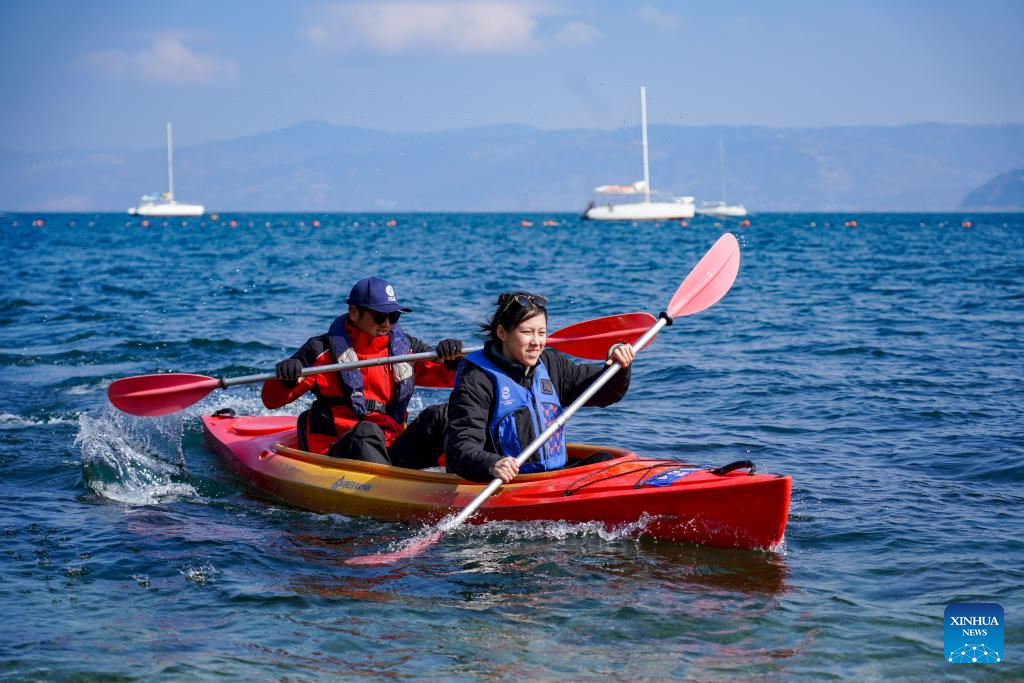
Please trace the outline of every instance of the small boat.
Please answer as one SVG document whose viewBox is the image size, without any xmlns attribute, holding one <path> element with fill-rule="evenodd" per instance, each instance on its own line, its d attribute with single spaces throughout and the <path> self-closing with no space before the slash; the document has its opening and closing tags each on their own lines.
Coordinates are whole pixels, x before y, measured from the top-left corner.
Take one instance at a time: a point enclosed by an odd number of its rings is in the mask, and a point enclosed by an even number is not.
<svg viewBox="0 0 1024 683">
<path fill-rule="evenodd" d="M 605 185 L 594 188 L 594 192 L 603 198 L 598 202 L 591 202 L 581 217 L 588 220 L 621 221 L 655 221 L 689 219 L 695 215 L 694 198 L 688 196 L 672 197 L 665 201 L 652 201 L 650 188 L 646 104 L 646 89 L 641 85 L 641 118 L 644 179 L 629 185 Z M 626 196 L 643 194 L 643 201 L 627 202 L 604 201 L 605 196 Z"/>
<path fill-rule="evenodd" d="M 696 209 L 697 214 L 715 217 L 743 217 L 747 215 L 747 211 L 742 204 L 736 205 L 729 205 L 726 198 L 725 162 L 724 157 L 724 144 L 719 140 L 720 176 L 722 200 L 717 201 L 703 202 L 701 206 Z"/>
<path fill-rule="evenodd" d="M 128 215 L 151 216 L 164 216 L 179 217 L 202 216 L 204 212 L 204 205 L 177 202 L 174 198 L 173 177 L 172 133 L 171 123 L 167 122 L 167 156 L 168 178 L 168 191 L 161 193 L 152 193 L 141 196 L 138 207 L 132 207 L 127 210 Z"/>
<path fill-rule="evenodd" d="M 781 543 L 787 521 L 791 489 L 791 477 L 754 473 L 752 464 L 745 460 L 716 470 L 691 466 L 676 460 L 642 458 L 627 450 L 588 445 L 569 444 L 569 459 L 579 460 L 601 450 L 619 456 L 612 460 L 549 472 L 522 475 L 502 487 L 483 504 L 469 522 L 562 520 L 576 523 L 593 522 L 634 535 L 674 542 L 690 542 L 730 548 L 769 549 Z M 317 512 L 432 523 L 467 506 L 485 487 L 452 474 L 425 470 L 413 470 L 320 455 L 296 449 L 295 416 L 236 417 L 229 410 L 202 417 L 205 438 L 239 476 L 270 497 L 296 507 Z"/>
<path fill-rule="evenodd" d="M 742 217 L 746 216 L 748 212 L 743 205 L 729 205 L 722 201 L 716 201 L 712 202 L 703 202 L 701 206 L 696 209 L 697 214 L 714 217 Z"/>
</svg>

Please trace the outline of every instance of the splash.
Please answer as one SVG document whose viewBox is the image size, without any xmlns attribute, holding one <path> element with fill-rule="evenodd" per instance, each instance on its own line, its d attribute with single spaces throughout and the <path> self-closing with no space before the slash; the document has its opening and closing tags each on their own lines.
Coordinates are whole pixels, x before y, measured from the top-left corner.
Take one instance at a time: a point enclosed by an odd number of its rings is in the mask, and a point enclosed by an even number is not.
<svg viewBox="0 0 1024 683">
<path fill-rule="evenodd" d="M 179 572 L 189 581 L 198 585 L 204 585 L 214 579 L 220 572 L 210 562 L 204 562 L 197 564 L 190 564 Z"/>
<path fill-rule="evenodd" d="M 182 448 L 182 426 L 180 418 L 147 419 L 133 418 L 108 407 L 91 414 L 82 414 L 79 418 L 79 428 L 74 442 L 81 448 L 84 483 L 99 496 L 111 500 L 132 505 L 151 505 L 177 499 L 198 497 L 192 485 L 182 480 L 185 475 L 185 463 Z"/>
</svg>

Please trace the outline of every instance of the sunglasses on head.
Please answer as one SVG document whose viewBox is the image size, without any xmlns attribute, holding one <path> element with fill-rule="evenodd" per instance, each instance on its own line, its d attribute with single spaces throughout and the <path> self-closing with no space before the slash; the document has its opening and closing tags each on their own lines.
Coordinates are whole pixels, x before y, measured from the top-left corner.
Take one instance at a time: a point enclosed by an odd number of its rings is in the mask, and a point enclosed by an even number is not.
<svg viewBox="0 0 1024 683">
<path fill-rule="evenodd" d="M 376 324 L 383 324 L 386 320 L 392 324 L 397 323 L 401 315 L 401 311 L 397 311 L 386 313 L 376 311 L 369 309 L 363 308 L 362 311 L 372 314 L 373 319 Z"/>
<path fill-rule="evenodd" d="M 514 293 L 504 293 L 499 296 L 499 303 L 503 304 L 501 309 L 499 315 L 503 314 L 514 303 L 524 308 L 531 304 L 535 305 L 542 308 L 546 307 L 548 301 L 546 297 L 541 295 L 535 295 L 522 292 L 516 292 Z"/>
</svg>

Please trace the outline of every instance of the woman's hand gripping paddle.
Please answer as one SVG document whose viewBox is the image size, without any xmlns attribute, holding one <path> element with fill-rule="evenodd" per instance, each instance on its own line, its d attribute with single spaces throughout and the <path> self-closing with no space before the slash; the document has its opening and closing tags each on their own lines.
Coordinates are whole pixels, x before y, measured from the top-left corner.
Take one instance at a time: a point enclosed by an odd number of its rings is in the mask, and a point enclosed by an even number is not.
<svg viewBox="0 0 1024 683">
<path fill-rule="evenodd" d="M 129 377 L 114 381 L 107 391 L 111 403 L 123 412 L 139 416 L 157 416 L 176 412 L 196 403 L 216 389 L 276 379 L 275 373 L 268 373 L 230 378 L 215 378 L 192 374 L 169 373 Z M 547 340 L 550 345 L 570 355 L 590 359 L 604 360 L 609 346 L 615 342 L 632 343 L 647 330 L 655 319 L 648 313 L 621 314 L 577 323 L 554 333 Z M 435 351 L 306 368 L 301 372 L 302 376 L 404 362 L 436 359 Z M 483 347 L 474 347 L 463 350 L 468 353 Z"/>
<path fill-rule="evenodd" d="M 671 299 L 666 310 L 632 346 L 636 353 L 644 348 L 663 327 L 672 323 L 673 318 L 697 313 L 719 301 L 731 287 L 737 275 L 740 257 L 738 241 L 731 233 L 724 233 L 684 280 Z M 366 565 L 387 564 L 416 555 L 442 538 L 444 534 L 465 522 L 502 484 L 501 478 L 495 478 L 458 514 L 439 523 L 433 531 L 415 538 L 404 547 L 394 552 L 351 558 L 345 562 L 351 564 Z M 603 386 L 623 367 L 617 361 L 600 374 L 583 394 L 521 452 L 516 461 L 520 467 Z"/>
</svg>

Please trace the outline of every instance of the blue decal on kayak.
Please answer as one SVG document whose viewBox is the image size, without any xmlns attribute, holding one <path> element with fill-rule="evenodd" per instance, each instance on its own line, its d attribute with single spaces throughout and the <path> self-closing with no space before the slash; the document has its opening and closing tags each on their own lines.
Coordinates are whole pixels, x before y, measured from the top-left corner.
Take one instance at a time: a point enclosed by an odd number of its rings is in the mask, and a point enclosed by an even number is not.
<svg viewBox="0 0 1024 683">
<path fill-rule="evenodd" d="M 661 487 L 668 486 L 680 479 L 685 477 L 695 472 L 703 471 L 703 468 L 691 467 L 677 467 L 662 472 L 647 479 L 640 482 L 639 486 L 648 486 Z"/>
</svg>

